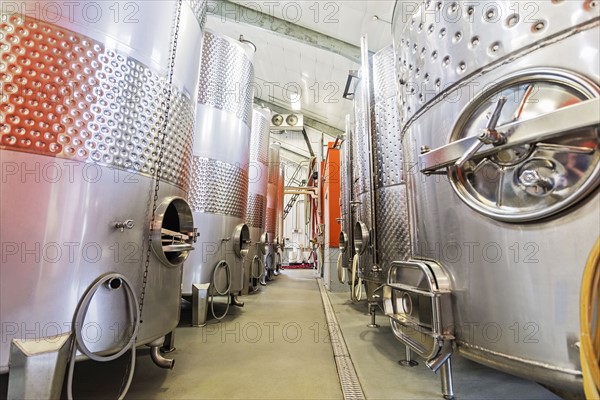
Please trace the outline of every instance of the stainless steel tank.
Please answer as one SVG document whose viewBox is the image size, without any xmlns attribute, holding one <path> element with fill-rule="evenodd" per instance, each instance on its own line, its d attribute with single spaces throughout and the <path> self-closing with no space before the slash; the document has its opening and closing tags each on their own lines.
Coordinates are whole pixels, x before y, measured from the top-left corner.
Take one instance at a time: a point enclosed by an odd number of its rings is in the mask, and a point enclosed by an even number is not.
<svg viewBox="0 0 600 400">
<path fill-rule="evenodd" d="M 188 189 L 194 116 L 205 11 L 205 2 L 136 2 L 114 4 L 119 10 L 107 3 L 81 2 L 63 10 L 58 3 L 48 9 L 45 2 L 23 1 L 2 4 L 0 74 L 3 87 L 0 105 L 0 154 L 3 172 L 0 208 L 2 246 L 0 304 L 3 338 L 0 347 L 0 372 L 7 372 L 11 340 L 41 339 L 70 332 L 76 308 L 89 287 L 108 273 L 118 274 L 117 280 L 96 290 L 85 319 L 82 343 L 93 352 L 113 353 L 128 341 L 133 323 L 125 306 L 125 291 L 112 289 L 129 285 L 139 301 L 141 319 L 136 344 L 150 343 L 175 329 L 179 320 L 181 265 L 191 247 L 193 228 L 192 214 L 184 198 Z"/>
<path fill-rule="evenodd" d="M 245 223 L 248 192 L 248 175 L 253 93 L 253 50 L 246 44 L 208 30 L 205 33 L 202 55 L 198 101 L 196 109 L 196 128 L 193 147 L 192 181 L 189 199 L 193 211 L 195 224 L 199 227 L 198 252 L 194 253 L 184 265 L 183 282 L 183 295 L 192 295 L 192 285 L 211 283 L 211 294 L 236 294 L 243 289 L 243 257 L 248 250 L 250 237 L 249 230 Z"/>
<path fill-rule="evenodd" d="M 280 162 L 277 180 L 277 197 L 276 220 L 276 273 L 279 273 L 283 259 L 283 253 L 284 255 L 286 241 L 285 240 L 284 224 L 285 190 L 285 164 Z"/>
<path fill-rule="evenodd" d="M 270 124 L 271 113 L 269 109 L 255 107 L 253 112 L 250 148 L 249 180 L 246 223 L 249 227 L 251 244 L 246 255 L 244 267 L 245 281 L 252 291 L 258 284 L 264 269 L 263 257 L 266 252 L 267 240 L 267 234 L 265 228 L 267 205 L 268 165 L 269 152 Z"/>
<path fill-rule="evenodd" d="M 406 184 L 401 133 L 400 114 L 397 102 L 397 90 L 395 66 L 395 55 L 393 46 L 389 46 L 373 55 L 373 73 L 374 111 L 375 127 L 373 145 L 373 160 L 375 175 L 374 179 L 375 193 L 375 211 L 377 234 L 377 258 L 376 262 L 382 282 L 386 282 L 392 262 L 410 259 L 410 241 L 409 228 L 406 222 L 408 218 L 408 207 L 406 193 Z"/>
<path fill-rule="evenodd" d="M 375 145 L 374 140 L 375 124 L 373 102 L 372 60 L 368 55 L 368 44 L 365 36 L 361 42 L 362 51 L 362 62 L 359 81 L 356 86 L 354 94 L 354 113 L 355 127 L 351 138 L 352 144 L 352 173 L 354 181 L 352 198 L 354 223 L 352 240 L 355 254 L 355 260 L 353 260 L 353 269 L 358 268 L 357 275 L 366 283 L 367 293 L 367 299 L 371 297 L 378 286 L 386 281 L 376 262 L 375 192 L 374 169 L 373 157 Z M 355 282 L 358 288 L 362 287 L 362 283 L 357 278 Z M 361 298 L 359 293 L 356 297 L 353 284 L 353 297 Z"/>
<path fill-rule="evenodd" d="M 265 222 L 267 250 L 265 256 L 264 262 L 265 270 L 265 278 L 269 281 L 275 270 L 275 266 L 277 247 L 277 233 L 278 225 L 277 212 L 279 199 L 278 198 L 279 168 L 280 170 L 280 149 L 281 147 L 279 143 L 272 143 L 269 148 L 269 160 L 267 192 L 267 208 Z"/>
<path fill-rule="evenodd" d="M 408 182 L 412 260 L 393 264 L 386 290 L 386 309 L 398 338 L 427 360 L 434 370 L 451 354 L 453 344 L 459 353 L 478 362 L 573 393 L 581 393 L 581 371 L 577 346 L 579 327 L 579 290 L 586 258 L 600 232 L 599 157 L 599 10 L 597 1 L 550 1 L 527 3 L 518 1 L 446 2 L 427 1 L 412 15 L 398 2 L 393 28 L 398 68 L 404 156 L 411 167 Z M 451 374 L 445 373 L 444 395 L 452 396 Z"/>
<path fill-rule="evenodd" d="M 346 138 L 342 143 L 340 147 L 340 221 L 341 228 L 339 239 L 340 259 L 339 261 L 341 265 L 338 267 L 349 269 L 351 261 L 354 255 L 353 247 L 351 242 L 353 222 L 351 212 L 351 205 L 353 181 L 352 176 L 351 161 L 350 156 L 352 152 L 351 146 L 352 126 L 350 119 L 350 115 L 346 116 L 346 127 L 345 132 Z M 342 271 L 338 271 L 338 276 L 342 281 Z"/>
</svg>

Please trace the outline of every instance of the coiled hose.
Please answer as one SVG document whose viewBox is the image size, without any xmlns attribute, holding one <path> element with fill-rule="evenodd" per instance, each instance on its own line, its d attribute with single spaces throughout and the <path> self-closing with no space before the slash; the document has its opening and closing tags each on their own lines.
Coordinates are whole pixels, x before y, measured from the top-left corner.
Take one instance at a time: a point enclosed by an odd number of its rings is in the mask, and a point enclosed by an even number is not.
<svg viewBox="0 0 600 400">
<path fill-rule="evenodd" d="M 259 256 L 255 255 L 252 261 L 251 266 L 250 274 L 253 279 L 260 279 L 262 275 L 264 272 L 263 264 Z M 254 275 L 254 265 L 258 265 L 257 272 L 258 270 L 258 275 Z"/>
<path fill-rule="evenodd" d="M 587 261 L 583 276 L 580 298 L 580 355 L 583 377 L 585 394 L 587 399 L 600 399 L 600 238 L 598 238 L 591 252 Z"/>
<path fill-rule="evenodd" d="M 139 304 L 137 297 L 130 283 L 125 276 L 117 273 L 108 273 L 99 277 L 88 289 L 83 297 L 80 301 L 74 317 L 73 329 L 75 334 L 75 341 L 72 347 L 72 351 L 68 370 L 67 395 L 69 400 L 73 400 L 73 380 L 76 355 L 78 350 L 90 359 L 99 362 L 107 362 L 117 359 L 131 348 L 131 362 L 126 383 L 118 398 L 120 400 L 124 399 L 130 387 L 135 369 L 136 355 L 136 349 L 135 342 L 139 328 L 140 323 Z M 88 309 L 95 294 L 100 287 L 106 283 L 112 288 L 111 282 L 116 282 L 120 284 L 116 288 L 123 286 L 127 297 L 127 308 L 130 319 L 133 321 L 133 331 L 125 346 L 115 354 L 108 356 L 102 356 L 92 353 L 86 345 L 82 333 L 82 329 Z"/>
<path fill-rule="evenodd" d="M 353 302 L 357 302 L 361 300 L 362 296 L 362 280 L 359 276 L 357 281 L 357 278 L 359 259 L 359 255 L 355 254 L 353 258 L 352 264 L 351 279 L 351 299 Z"/>
<path fill-rule="evenodd" d="M 346 268 L 342 266 L 343 253 L 340 252 L 340 253 L 337 260 L 337 270 L 338 278 L 339 282 L 343 284 L 346 283 Z"/>
<path fill-rule="evenodd" d="M 265 276 L 265 280 L 270 280 L 269 273 L 270 271 L 272 274 L 273 269 L 274 257 L 272 252 L 268 253 L 265 259 L 265 267 L 264 272 Z"/>
<path fill-rule="evenodd" d="M 213 271 L 211 286 L 212 290 L 210 291 L 209 298 L 211 306 L 211 311 L 214 318 L 218 320 L 222 320 L 226 316 L 228 312 L 230 303 L 228 298 L 226 303 L 227 305 L 225 311 L 221 316 L 217 316 L 214 309 L 214 299 L 215 293 L 220 296 L 228 296 L 231 288 L 231 270 L 229 265 L 226 260 L 220 260 Z M 221 292 L 217 287 L 216 283 L 216 279 L 217 273 L 220 268 L 225 268 L 227 280 L 227 287 L 225 291 Z"/>
</svg>

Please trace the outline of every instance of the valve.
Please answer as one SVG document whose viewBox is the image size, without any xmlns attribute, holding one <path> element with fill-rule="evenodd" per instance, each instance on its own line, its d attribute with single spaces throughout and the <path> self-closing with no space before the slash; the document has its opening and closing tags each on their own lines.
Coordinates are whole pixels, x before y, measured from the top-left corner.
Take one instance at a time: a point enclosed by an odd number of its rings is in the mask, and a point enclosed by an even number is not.
<svg viewBox="0 0 600 400">
<path fill-rule="evenodd" d="M 506 136 L 495 129 L 497 125 L 503 108 L 507 101 L 507 97 L 500 97 L 486 127 L 477 137 L 478 140 L 465 152 L 465 154 L 456 161 L 455 166 L 459 168 L 463 167 L 465 163 L 469 160 L 480 150 L 483 145 L 487 144 L 500 145 L 506 143 Z"/>
<path fill-rule="evenodd" d="M 127 220 L 123 222 L 119 222 L 115 224 L 115 228 L 121 230 L 119 231 L 124 232 L 125 228 L 129 230 L 134 228 L 134 221 L 132 220 Z"/>
</svg>

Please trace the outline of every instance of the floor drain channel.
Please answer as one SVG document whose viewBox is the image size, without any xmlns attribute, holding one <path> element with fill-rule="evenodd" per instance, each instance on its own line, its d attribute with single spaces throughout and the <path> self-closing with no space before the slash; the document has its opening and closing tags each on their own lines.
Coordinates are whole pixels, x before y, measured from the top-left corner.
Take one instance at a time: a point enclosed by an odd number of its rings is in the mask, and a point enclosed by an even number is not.
<svg viewBox="0 0 600 400">
<path fill-rule="evenodd" d="M 321 279 L 317 279 L 319 286 L 328 326 L 329 333 L 341 387 L 343 394 L 345 400 L 364 400 L 365 396 L 359 381 L 354 365 L 350 356 L 331 303 Z"/>
</svg>

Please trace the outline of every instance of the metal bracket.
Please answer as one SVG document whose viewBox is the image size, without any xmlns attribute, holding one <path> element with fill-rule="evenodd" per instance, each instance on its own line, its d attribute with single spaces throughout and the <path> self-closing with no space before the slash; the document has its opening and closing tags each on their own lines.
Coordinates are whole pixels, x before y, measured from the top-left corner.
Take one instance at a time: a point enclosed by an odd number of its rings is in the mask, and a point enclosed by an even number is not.
<svg viewBox="0 0 600 400">
<path fill-rule="evenodd" d="M 478 149 L 472 154 L 471 159 L 485 157 L 509 148 L 526 144 L 554 139 L 563 136 L 569 132 L 600 124 L 600 119 L 598 111 L 600 107 L 600 98 L 583 101 L 531 119 L 509 123 L 496 128 L 495 130 L 506 138 L 506 142 L 499 145 L 485 145 L 478 136 L 468 137 L 448 144 L 437 149 L 426 152 L 419 156 L 419 161 L 422 173 L 428 174 L 445 167 L 450 167 L 467 154 L 472 147 L 481 144 Z"/>
<path fill-rule="evenodd" d="M 356 70 L 350 70 L 347 79 L 343 95 L 341 96 L 345 99 L 349 100 L 353 100 L 354 98 L 354 91 L 353 93 L 349 93 L 350 88 L 352 84 L 352 81 L 355 79 L 359 80 L 360 78 L 360 72 Z"/>
</svg>

